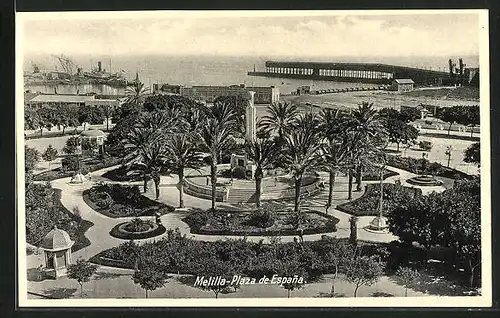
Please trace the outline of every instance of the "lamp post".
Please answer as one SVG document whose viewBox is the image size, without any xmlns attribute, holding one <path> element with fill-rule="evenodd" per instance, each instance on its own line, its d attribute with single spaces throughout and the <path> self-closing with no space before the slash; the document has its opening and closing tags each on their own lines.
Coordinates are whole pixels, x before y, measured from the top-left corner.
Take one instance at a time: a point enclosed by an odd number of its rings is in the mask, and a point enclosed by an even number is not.
<svg viewBox="0 0 500 318">
<path fill-rule="evenodd" d="M 446 155 L 448 156 L 447 161 L 447 165 L 448 169 L 450 167 L 451 153 L 453 149 L 454 148 L 450 145 L 451 146 L 447 146 L 445 154 Z"/>
</svg>

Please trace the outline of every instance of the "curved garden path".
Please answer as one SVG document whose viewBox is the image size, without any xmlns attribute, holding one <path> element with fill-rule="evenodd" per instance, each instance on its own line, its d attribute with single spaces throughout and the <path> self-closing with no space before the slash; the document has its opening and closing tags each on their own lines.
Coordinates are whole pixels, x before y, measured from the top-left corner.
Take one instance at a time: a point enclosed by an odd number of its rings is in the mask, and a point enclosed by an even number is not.
<svg viewBox="0 0 500 318">
<path fill-rule="evenodd" d="M 132 218 L 111 218 L 103 215 L 90 208 L 84 201 L 82 195 L 83 191 L 93 186 L 95 182 L 103 181 L 113 183 L 142 185 L 142 182 L 113 182 L 101 176 L 104 172 L 117 168 L 114 166 L 91 173 L 91 181 L 78 185 L 69 184 L 70 178 L 62 178 L 51 182 L 52 187 L 61 190 L 61 202 L 71 212 L 77 207 L 82 218 L 95 224 L 86 231 L 85 236 L 92 242 L 89 246 L 73 253 L 73 260 L 81 257 L 87 259 L 104 250 L 117 246 L 126 241 L 109 236 L 109 231 L 117 224 Z M 100 266 L 97 274 L 98 278 L 85 286 L 85 294 L 94 298 L 111 297 L 142 297 L 143 291 L 130 280 L 131 271 L 104 266 Z M 59 298 L 75 297 L 78 287 L 76 282 L 68 279 L 35 281 L 28 279 L 28 290 L 33 293 L 55 295 Z M 189 227 L 182 220 L 187 212 L 178 210 L 161 216 L 162 222 L 166 228 L 178 229 L 192 239 L 210 241 L 233 238 L 229 236 L 195 235 L 189 233 Z M 158 297 L 183 297 L 187 294 L 195 297 L 211 297 L 211 295 L 171 279 L 167 288 L 168 294 L 162 289 L 155 291 Z M 162 176 L 161 180 L 160 201 L 170 205 L 177 206 L 178 202 L 177 176 L 168 177 Z M 371 233 L 363 229 L 374 217 L 360 217 L 358 223 L 358 239 L 368 241 L 387 242 L 397 239 L 393 235 Z M 381 281 L 363 291 L 368 297 L 371 292 L 388 291 L 396 295 L 402 294 L 405 290 L 386 277 L 382 277 Z M 337 237 L 348 237 L 350 233 L 349 224 L 349 214 L 331 208 L 328 212 L 340 219 L 337 232 L 325 234 Z M 347 177 L 338 177 L 334 191 L 334 199 L 337 205 L 347 201 Z M 323 211 L 328 191 L 324 191 L 320 194 L 304 200 L 303 207 L 307 209 L 315 209 Z M 305 289 L 303 297 L 314 297 L 329 290 L 330 283 L 326 282 L 321 284 L 312 285 Z M 185 194 L 184 201 L 187 207 L 208 208 L 211 201 L 190 196 Z M 35 271 L 39 264 L 43 263 L 42 253 L 27 255 L 27 264 L 28 274 Z M 387 168 L 397 172 L 401 175 L 385 179 L 385 182 L 394 182 L 400 178 L 405 179 L 416 175 L 409 172 L 394 168 Z M 277 297 L 283 293 L 280 289 L 273 290 L 267 288 L 256 291 L 248 287 L 248 292 L 255 293 L 269 293 L 270 296 Z M 346 283 L 343 288 L 339 283 L 338 290 L 350 294 L 353 287 Z M 320 239 L 323 234 L 303 236 L 307 241 Z M 423 296 L 427 291 L 416 291 L 410 290 L 410 296 Z M 264 240 L 269 241 L 269 237 L 247 237 L 252 241 Z M 153 186 L 151 182 L 146 196 L 153 198 Z M 292 241 L 294 236 L 283 236 L 282 242 Z M 154 238 L 137 241 L 141 242 L 152 241 L 160 238 L 166 234 Z M 363 192 L 353 192 L 353 199 L 360 197 Z M 444 187 L 440 187 L 433 190 L 442 191 Z M 218 203 L 219 208 L 228 204 Z M 239 293 L 231 297 L 242 297 Z M 325 173 L 322 177 L 327 178 Z"/>
<path fill-rule="evenodd" d="M 61 190 L 61 203 L 70 211 L 78 209 L 82 218 L 95 224 L 84 234 L 91 241 L 91 245 L 74 253 L 75 258 L 82 257 L 86 259 L 102 251 L 119 245 L 125 241 L 110 236 L 109 231 L 117 224 L 133 218 L 134 217 L 112 218 L 102 215 L 91 208 L 84 202 L 82 194 L 84 190 L 89 189 L 95 182 L 102 181 L 127 185 L 134 184 L 142 186 L 142 182 L 114 182 L 102 177 L 102 174 L 117 167 L 113 166 L 91 173 L 91 180 L 81 184 L 69 184 L 70 178 L 57 179 L 51 182 L 53 187 Z M 239 238 L 237 236 L 199 235 L 190 233 L 188 225 L 181 220 L 187 215 L 187 211 L 178 210 L 164 215 L 160 218 L 167 229 L 179 228 L 180 232 L 195 240 L 214 241 L 222 239 Z M 159 201 L 172 206 L 178 206 L 179 194 L 177 187 L 178 176 L 161 176 Z M 309 235 L 304 236 L 304 240 L 315 240 L 320 239 L 322 235 L 326 235 L 338 237 L 349 237 L 349 214 L 330 208 L 328 212 L 339 219 L 338 230 L 332 233 Z M 358 226 L 358 239 L 368 241 L 387 242 L 397 238 L 390 234 L 378 234 L 369 232 L 362 229 L 372 220 L 373 216 L 359 217 Z M 323 211 L 328 191 L 324 191 L 320 194 L 304 200 L 303 208 Z M 345 202 L 347 195 L 346 187 L 347 177 L 338 177 L 336 183 L 334 191 L 334 199 L 337 204 Z M 184 202 L 187 207 L 206 209 L 210 206 L 210 201 L 184 194 Z M 384 182 L 394 183 L 400 178 L 403 185 L 412 186 L 403 181 L 416 175 L 412 173 L 392 167 L 387 167 L 400 175 L 388 178 Z M 270 241 L 268 236 L 249 236 L 248 240 L 255 241 L 264 240 L 264 242 Z M 425 194 L 430 191 L 443 191 L 445 187 L 427 187 L 423 189 Z M 149 183 L 149 190 L 145 195 L 154 199 L 153 183 Z M 294 236 L 281 236 L 283 242 L 292 241 Z M 149 239 L 137 240 L 141 242 L 152 241 L 160 238 L 164 235 Z M 353 192 L 353 199 L 361 196 L 362 192 Z M 231 205 L 223 203 L 217 203 L 219 207 Z M 327 178 L 327 174 L 321 174 L 322 177 Z M 199 172 L 188 171 L 188 174 Z M 365 183 L 378 183 L 374 181 Z"/>
</svg>

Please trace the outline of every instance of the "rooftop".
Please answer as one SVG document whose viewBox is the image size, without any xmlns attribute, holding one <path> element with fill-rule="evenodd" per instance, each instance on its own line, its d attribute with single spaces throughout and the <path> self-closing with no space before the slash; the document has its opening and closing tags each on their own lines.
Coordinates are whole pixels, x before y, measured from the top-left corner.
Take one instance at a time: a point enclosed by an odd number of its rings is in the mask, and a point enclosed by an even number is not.
<svg viewBox="0 0 500 318">
<path fill-rule="evenodd" d="M 395 82 L 399 84 L 414 84 L 414 81 L 411 79 L 395 79 Z"/>
<path fill-rule="evenodd" d="M 35 103 L 83 103 L 87 101 L 94 100 L 95 98 L 94 96 L 76 95 L 49 94 L 48 94 L 41 94 L 31 99 L 30 102 Z"/>
<path fill-rule="evenodd" d="M 75 242 L 70 239 L 70 237 L 67 232 L 54 226 L 53 230 L 50 231 L 43 239 L 40 248 L 47 250 L 54 251 L 62 250 L 71 248 Z"/>
<path fill-rule="evenodd" d="M 87 137 L 98 137 L 105 136 L 104 132 L 100 130 L 94 130 L 90 129 L 81 132 L 80 136 Z"/>
</svg>

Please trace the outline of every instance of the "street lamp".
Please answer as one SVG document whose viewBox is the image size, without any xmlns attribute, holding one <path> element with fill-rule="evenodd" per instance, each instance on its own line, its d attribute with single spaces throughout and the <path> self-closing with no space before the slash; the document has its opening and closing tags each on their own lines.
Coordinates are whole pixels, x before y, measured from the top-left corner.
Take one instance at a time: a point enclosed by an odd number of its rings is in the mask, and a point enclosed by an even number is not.
<svg viewBox="0 0 500 318">
<path fill-rule="evenodd" d="M 449 169 L 450 165 L 451 154 L 453 149 L 453 148 L 450 144 L 450 146 L 447 146 L 445 153 L 448 157 L 447 162 L 447 166 Z"/>
</svg>

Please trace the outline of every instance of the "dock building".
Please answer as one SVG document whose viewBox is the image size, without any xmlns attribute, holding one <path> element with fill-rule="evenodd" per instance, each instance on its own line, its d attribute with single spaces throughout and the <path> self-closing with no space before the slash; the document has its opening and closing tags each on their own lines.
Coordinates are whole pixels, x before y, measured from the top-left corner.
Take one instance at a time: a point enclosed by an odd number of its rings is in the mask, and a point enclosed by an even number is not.
<svg viewBox="0 0 500 318">
<path fill-rule="evenodd" d="M 185 87 L 181 86 L 179 89 L 179 95 L 195 100 L 202 101 L 208 103 L 213 103 L 217 97 L 224 96 L 242 96 L 246 95 L 251 91 L 255 92 L 254 99 L 254 104 L 270 104 L 280 100 L 279 88 L 273 86 L 265 87 L 246 86 L 242 85 L 224 86 L 208 86 L 197 86 Z"/>
</svg>

